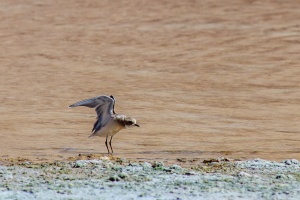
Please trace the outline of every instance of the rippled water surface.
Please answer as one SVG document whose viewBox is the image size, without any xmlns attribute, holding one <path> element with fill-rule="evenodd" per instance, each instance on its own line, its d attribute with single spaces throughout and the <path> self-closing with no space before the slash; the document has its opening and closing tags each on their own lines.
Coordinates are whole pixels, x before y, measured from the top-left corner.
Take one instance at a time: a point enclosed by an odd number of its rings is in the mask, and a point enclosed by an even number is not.
<svg viewBox="0 0 300 200">
<path fill-rule="evenodd" d="M 31 2 L 7 1 L 1 6 L 0 41 L 0 103 L 0 159 L 23 157 L 35 161 L 63 160 L 83 154 L 106 154 L 105 138 L 88 138 L 96 116 L 92 109 L 84 108 L 67 109 L 68 105 L 79 100 L 103 94 L 114 95 L 117 101 L 115 111 L 137 119 L 141 127 L 123 130 L 114 137 L 113 144 L 115 156 L 141 160 L 156 160 L 192 162 L 220 156 L 238 159 L 260 158 L 273 160 L 300 159 L 300 69 L 299 64 L 300 36 L 300 3 L 293 1 L 282 2 L 240 1 L 212 1 L 207 2 L 201 1 L 135 1 L 127 2 L 107 1 L 75 2 L 71 1 Z"/>
</svg>

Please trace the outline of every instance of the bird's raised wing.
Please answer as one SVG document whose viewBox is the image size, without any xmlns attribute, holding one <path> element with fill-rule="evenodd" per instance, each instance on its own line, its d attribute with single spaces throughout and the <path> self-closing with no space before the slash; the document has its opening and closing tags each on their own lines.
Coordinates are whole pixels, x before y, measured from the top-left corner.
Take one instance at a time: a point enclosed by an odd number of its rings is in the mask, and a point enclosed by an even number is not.
<svg viewBox="0 0 300 200">
<path fill-rule="evenodd" d="M 91 108 L 95 108 L 95 110 L 97 114 L 97 120 L 94 125 L 92 132 L 93 133 L 97 132 L 98 131 L 107 124 L 107 122 L 111 120 L 113 118 L 112 115 L 115 114 L 114 109 L 114 107 L 115 101 L 113 96 L 99 96 L 83 100 L 73 104 L 69 106 L 69 108 L 73 107 L 82 106 L 86 106 Z"/>
<path fill-rule="evenodd" d="M 73 104 L 69 106 L 69 108 L 73 107 L 82 106 L 86 106 L 92 108 L 98 107 L 100 104 L 100 106 L 104 104 L 109 104 L 112 110 L 113 110 L 114 105 L 115 101 L 113 96 L 98 96 L 91 98 L 80 101 Z"/>
</svg>

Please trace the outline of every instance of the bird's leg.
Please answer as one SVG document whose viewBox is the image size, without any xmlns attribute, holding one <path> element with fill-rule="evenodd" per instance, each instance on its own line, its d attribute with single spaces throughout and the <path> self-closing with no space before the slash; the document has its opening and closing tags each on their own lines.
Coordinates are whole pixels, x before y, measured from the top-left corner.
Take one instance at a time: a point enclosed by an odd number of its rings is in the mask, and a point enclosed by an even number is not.
<svg viewBox="0 0 300 200">
<path fill-rule="evenodd" d="M 113 149 L 111 143 L 113 137 L 112 135 L 109 143 L 111 148 L 111 152 L 113 153 Z"/>
<path fill-rule="evenodd" d="M 107 148 L 108 152 L 109 155 L 110 153 L 107 143 L 108 136 L 107 134 L 105 144 Z"/>
</svg>

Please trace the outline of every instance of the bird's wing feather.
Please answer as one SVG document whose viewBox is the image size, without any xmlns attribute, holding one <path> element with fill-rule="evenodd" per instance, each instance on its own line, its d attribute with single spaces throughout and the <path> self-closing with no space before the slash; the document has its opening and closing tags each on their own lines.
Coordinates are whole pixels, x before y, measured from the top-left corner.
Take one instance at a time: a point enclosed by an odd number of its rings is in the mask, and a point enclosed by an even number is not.
<svg viewBox="0 0 300 200">
<path fill-rule="evenodd" d="M 91 108 L 95 108 L 95 110 L 97 114 L 97 120 L 94 125 L 92 132 L 93 133 L 97 132 L 98 131 L 108 123 L 113 117 L 112 115 L 116 112 L 114 112 L 114 107 L 115 101 L 113 97 L 105 96 L 99 96 L 83 100 L 73 104 L 68 107 L 86 106 Z"/>
<path fill-rule="evenodd" d="M 73 104 L 69 106 L 69 108 L 73 107 L 82 106 L 86 106 L 92 108 L 94 108 L 100 105 L 107 104 L 111 104 L 112 110 L 113 108 L 113 106 L 115 102 L 114 98 L 112 98 L 108 96 L 97 96 L 92 98 L 91 98 L 80 101 Z"/>
<path fill-rule="evenodd" d="M 97 114 L 97 120 L 94 125 L 92 132 L 93 133 L 97 132 L 98 131 L 108 123 L 113 117 L 112 118 L 113 112 L 111 108 L 110 109 L 111 105 L 109 104 L 102 104 L 104 105 L 100 105 L 95 109 Z"/>
</svg>

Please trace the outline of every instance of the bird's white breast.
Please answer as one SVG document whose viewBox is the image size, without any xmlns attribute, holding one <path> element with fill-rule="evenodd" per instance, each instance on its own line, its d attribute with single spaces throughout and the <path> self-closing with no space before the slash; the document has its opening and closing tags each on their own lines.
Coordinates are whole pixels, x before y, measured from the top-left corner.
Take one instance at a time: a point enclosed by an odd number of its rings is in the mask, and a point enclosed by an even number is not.
<svg viewBox="0 0 300 200">
<path fill-rule="evenodd" d="M 111 121 L 104 127 L 99 131 L 93 134 L 96 136 L 112 136 L 114 135 L 122 129 L 125 128 L 125 127 L 121 125 L 118 121 L 113 120 Z"/>
</svg>

